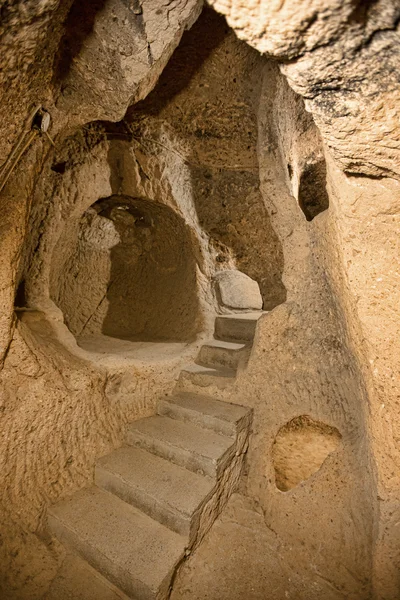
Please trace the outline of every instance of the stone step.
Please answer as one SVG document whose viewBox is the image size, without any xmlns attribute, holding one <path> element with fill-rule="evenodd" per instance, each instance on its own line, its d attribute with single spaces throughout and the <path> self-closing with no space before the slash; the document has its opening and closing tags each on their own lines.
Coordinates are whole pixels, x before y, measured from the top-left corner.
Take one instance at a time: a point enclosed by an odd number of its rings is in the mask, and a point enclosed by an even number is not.
<svg viewBox="0 0 400 600">
<path fill-rule="evenodd" d="M 141 419 L 129 425 L 127 432 L 127 443 L 147 450 L 194 472 L 207 475 L 213 477 L 219 474 L 230 460 L 234 452 L 233 440 L 202 428 L 190 423 L 182 422 L 162 416 L 154 416 Z"/>
<path fill-rule="evenodd" d="M 200 349 L 197 362 L 208 367 L 225 367 L 231 369 L 237 369 L 240 361 L 242 359 L 248 354 L 249 346 L 243 343 L 240 344 L 221 340 L 214 339 L 209 342 L 204 344 Z"/>
<path fill-rule="evenodd" d="M 214 479 L 196 474 L 145 450 L 130 446 L 120 448 L 108 455 L 103 457 L 97 462 L 95 470 L 95 481 L 98 486 L 110 492 L 115 494 L 123 500 L 137 507 L 151 517 L 174 531 L 183 535 L 189 535 L 196 511 L 212 491 L 215 485 Z"/>
<path fill-rule="evenodd" d="M 222 389 L 232 384 L 236 376 L 236 370 L 232 369 L 222 368 L 216 369 L 193 363 L 193 364 L 187 366 L 182 369 L 179 378 L 179 387 L 184 388 L 187 381 L 188 385 L 193 384 L 200 387 L 215 386 Z"/>
<path fill-rule="evenodd" d="M 50 509 L 48 515 L 49 528 L 58 538 L 62 542 L 85 560 L 125 593 L 136 600 L 154 600 L 160 596 L 165 598 L 176 565 L 185 553 L 185 538 L 170 530 L 112 494 L 93 486 L 77 492 L 72 498 L 61 502 Z"/>
<path fill-rule="evenodd" d="M 235 437 L 240 430 L 248 424 L 250 417 L 250 409 L 241 406 L 217 400 L 210 397 L 182 392 L 183 393 L 161 399 L 158 404 L 158 413 L 168 417 L 186 422 L 191 422 L 203 428 L 212 430 L 219 434 L 231 437 Z"/>
<path fill-rule="evenodd" d="M 261 311 L 257 312 L 229 315 L 220 315 L 215 318 L 215 338 L 222 340 L 245 341 L 252 341 L 254 337 L 255 332 L 258 319 L 265 313 Z"/>
<path fill-rule="evenodd" d="M 130 600 L 130 598 L 121 591 L 88 564 L 76 555 L 71 554 L 67 556 L 52 582 L 49 588 L 41 600 Z"/>
</svg>

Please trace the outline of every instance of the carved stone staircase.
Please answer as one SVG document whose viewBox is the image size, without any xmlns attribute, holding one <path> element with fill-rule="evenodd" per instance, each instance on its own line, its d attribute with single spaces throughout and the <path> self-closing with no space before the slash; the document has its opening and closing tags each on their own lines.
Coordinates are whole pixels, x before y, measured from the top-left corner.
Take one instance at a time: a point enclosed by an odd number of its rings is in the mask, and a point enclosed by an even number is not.
<svg viewBox="0 0 400 600">
<path fill-rule="evenodd" d="M 95 485 L 80 491 L 70 498 L 60 502 L 48 511 L 48 524 L 51 532 L 74 553 L 80 556 L 110 582 L 134 600 L 161 600 L 168 598 L 174 574 L 185 556 L 198 545 L 222 509 L 238 483 L 247 447 L 251 416 L 250 409 L 238 405 L 222 402 L 204 394 L 204 388 L 209 385 L 226 386 L 236 375 L 237 369 L 244 365 L 249 355 L 259 313 L 215 317 L 215 339 L 201 347 L 196 364 L 182 370 L 174 395 L 159 401 L 157 415 L 135 421 L 127 427 L 126 445 L 99 460 L 95 468 Z"/>
</svg>

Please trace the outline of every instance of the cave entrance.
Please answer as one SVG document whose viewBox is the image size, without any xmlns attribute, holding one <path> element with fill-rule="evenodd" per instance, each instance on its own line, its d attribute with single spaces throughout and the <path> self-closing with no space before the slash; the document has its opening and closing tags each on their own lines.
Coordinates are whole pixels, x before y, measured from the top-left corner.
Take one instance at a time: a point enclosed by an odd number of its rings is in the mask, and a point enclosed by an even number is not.
<svg viewBox="0 0 400 600">
<path fill-rule="evenodd" d="M 196 262 L 192 236 L 189 228 L 181 217 L 167 206 L 145 199 L 119 195 L 99 200 L 88 209 L 68 234 L 69 256 L 64 260 L 58 258 L 54 264 L 51 280 L 51 297 L 62 311 L 67 326 L 84 348 L 84 338 L 104 336 L 133 341 L 165 341 L 188 342 L 194 340 L 199 329 L 200 313 L 196 280 Z"/>
</svg>

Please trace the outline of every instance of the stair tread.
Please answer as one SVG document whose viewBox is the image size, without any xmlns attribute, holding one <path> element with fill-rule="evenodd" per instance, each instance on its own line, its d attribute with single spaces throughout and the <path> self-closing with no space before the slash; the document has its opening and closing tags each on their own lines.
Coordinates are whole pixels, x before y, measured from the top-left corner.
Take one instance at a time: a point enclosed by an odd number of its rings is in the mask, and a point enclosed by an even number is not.
<svg viewBox="0 0 400 600">
<path fill-rule="evenodd" d="M 221 315 L 217 315 L 216 318 L 219 319 L 235 320 L 246 321 L 256 321 L 267 311 L 256 311 L 258 312 L 240 313 Z"/>
<path fill-rule="evenodd" d="M 234 341 L 239 343 L 245 341 L 250 342 L 254 339 L 257 323 L 262 315 L 267 314 L 263 311 L 256 312 L 217 315 L 215 319 L 215 328 L 214 335 L 216 339 Z"/>
<path fill-rule="evenodd" d="M 202 413 L 209 416 L 233 423 L 235 423 L 245 416 L 249 413 L 249 409 L 240 405 L 233 404 L 215 399 L 207 396 L 182 392 L 182 393 L 165 398 L 163 400 L 180 406 L 186 409 Z"/>
<path fill-rule="evenodd" d="M 218 348 L 235 351 L 239 351 L 247 347 L 246 342 L 241 343 L 222 340 L 212 339 L 202 345 L 204 346 L 214 348 Z"/>
<path fill-rule="evenodd" d="M 50 521 L 53 520 L 53 528 L 63 541 L 78 545 L 81 553 L 85 555 L 85 550 L 96 557 L 92 562 L 102 562 L 100 566 L 110 565 L 114 573 L 139 583 L 155 593 L 185 551 L 185 538 L 170 530 L 112 494 L 93 486 L 77 492 L 74 496 L 53 506 L 49 511 Z"/>
<path fill-rule="evenodd" d="M 216 482 L 212 478 L 196 474 L 171 462 L 142 449 L 131 446 L 125 446 L 98 460 L 98 466 L 121 479 L 132 488 L 139 488 L 158 503 L 166 505 L 181 513 L 190 517 L 198 507 L 201 502 L 211 491 Z"/>
<path fill-rule="evenodd" d="M 234 369 L 224 368 L 223 367 L 219 368 L 208 367 L 204 365 L 197 364 L 196 362 L 192 364 L 188 365 L 181 370 L 189 373 L 200 374 L 204 374 L 217 377 L 232 378 L 236 376 L 236 372 Z"/>
<path fill-rule="evenodd" d="M 183 422 L 160 416 L 153 416 L 147 418 L 141 419 L 129 425 L 129 430 L 135 432 L 158 439 L 167 444 L 193 453 L 210 459 L 214 461 L 220 458 L 232 445 L 232 439 L 202 428 L 191 423 Z"/>
</svg>

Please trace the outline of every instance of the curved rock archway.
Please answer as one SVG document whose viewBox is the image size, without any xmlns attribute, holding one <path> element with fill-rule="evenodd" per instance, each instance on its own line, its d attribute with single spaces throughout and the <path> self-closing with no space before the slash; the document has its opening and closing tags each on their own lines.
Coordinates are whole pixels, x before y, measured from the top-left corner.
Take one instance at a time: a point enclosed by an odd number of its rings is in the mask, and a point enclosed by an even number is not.
<svg viewBox="0 0 400 600">
<path fill-rule="evenodd" d="M 55 250 L 50 279 L 50 296 L 63 313 L 68 328 L 77 337 L 102 333 L 115 338 L 149 340 L 192 340 L 198 331 L 199 323 L 199 306 L 196 281 L 196 263 L 189 229 L 180 216 L 167 206 L 144 199 L 115 195 L 98 201 L 83 214 L 77 228 L 66 228 Z M 62 248 L 69 248 L 68 254 L 62 253 Z"/>
</svg>

